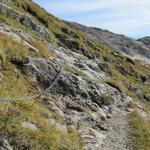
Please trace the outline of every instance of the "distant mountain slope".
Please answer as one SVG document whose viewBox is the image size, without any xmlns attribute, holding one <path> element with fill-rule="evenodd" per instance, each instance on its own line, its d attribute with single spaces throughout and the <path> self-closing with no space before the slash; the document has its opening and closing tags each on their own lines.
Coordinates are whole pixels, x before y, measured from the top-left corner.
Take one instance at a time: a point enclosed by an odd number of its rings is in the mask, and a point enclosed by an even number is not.
<svg viewBox="0 0 150 150">
<path fill-rule="evenodd" d="M 126 36 L 113 33 L 109 31 L 100 29 L 98 28 L 88 27 L 77 23 L 71 22 L 66 22 L 73 27 L 74 27 L 79 30 L 89 35 L 93 38 L 97 40 L 99 42 L 107 45 L 108 47 L 113 48 L 113 49 L 128 55 L 130 56 L 134 56 L 140 58 L 140 56 L 143 57 L 150 58 L 150 37 L 147 37 L 137 41 L 133 39 Z"/>
<path fill-rule="evenodd" d="M 150 49 L 150 36 L 147 36 L 145 37 L 137 40 L 139 41 L 143 43 L 144 43 L 144 45 Z"/>
</svg>

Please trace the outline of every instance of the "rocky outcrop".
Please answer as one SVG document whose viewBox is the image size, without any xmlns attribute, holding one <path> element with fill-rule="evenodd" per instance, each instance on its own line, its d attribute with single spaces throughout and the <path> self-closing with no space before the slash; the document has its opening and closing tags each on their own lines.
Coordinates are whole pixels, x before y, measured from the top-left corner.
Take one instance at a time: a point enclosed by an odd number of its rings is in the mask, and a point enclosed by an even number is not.
<svg viewBox="0 0 150 150">
<path fill-rule="evenodd" d="M 45 28 L 39 25 L 39 23 L 35 20 L 31 19 L 28 14 L 24 14 L 19 12 L 8 6 L 4 4 L 0 3 L 0 14 L 8 16 L 15 20 L 19 22 L 28 28 L 30 28 L 36 32 L 40 35 L 42 35 L 48 38 L 51 38 L 52 37 L 52 33 L 51 33 Z"/>
<path fill-rule="evenodd" d="M 74 97 L 78 96 L 84 99 L 88 99 L 91 100 L 99 105 L 102 105 L 103 103 L 103 99 L 101 96 L 101 95 L 106 93 L 107 96 L 107 90 L 110 90 L 109 95 L 111 98 L 113 94 L 116 95 L 115 91 L 108 85 L 106 85 L 96 83 L 91 77 L 91 80 L 85 77 L 82 78 L 79 76 L 70 72 L 69 73 L 63 70 L 58 80 L 56 85 L 54 86 L 52 90 L 55 92 L 65 95 L 68 95 Z M 27 63 L 25 65 L 24 63 L 24 68 L 29 75 L 36 81 L 43 86 L 50 86 L 57 75 L 60 67 L 58 62 L 54 59 L 48 59 L 47 61 L 43 59 L 37 59 L 29 58 Z M 85 72 L 86 72 L 85 68 L 84 71 Z M 82 71 L 82 67 L 81 70 L 79 71 Z"/>
<path fill-rule="evenodd" d="M 38 49 L 36 48 L 32 45 L 30 43 L 31 40 L 35 40 L 33 38 L 26 33 L 21 30 L 18 30 L 14 28 L 12 28 L 9 26 L 3 23 L 0 23 L 0 33 L 7 35 L 8 37 L 15 41 L 19 43 L 19 42 L 24 45 L 27 49 L 31 51 L 38 52 Z"/>
<path fill-rule="evenodd" d="M 7 140 L 3 139 L 0 139 L 0 149 L 3 150 L 13 150 L 11 146 L 10 145 Z"/>
<path fill-rule="evenodd" d="M 65 122 L 67 126 L 61 125 L 62 124 L 53 123 L 53 121 L 50 121 L 50 124 L 55 124 L 60 131 L 68 132 L 72 129 L 76 129 L 80 135 L 82 139 L 85 144 L 85 150 L 99 150 L 99 148 L 103 143 L 106 137 L 107 126 L 105 123 L 106 120 L 112 116 L 112 112 L 115 113 L 120 110 L 124 112 L 126 111 L 129 100 L 126 96 L 121 93 L 116 89 L 106 84 L 102 83 L 95 82 L 92 77 L 90 78 L 82 77 L 72 73 L 73 72 L 68 72 L 63 69 L 59 78 L 57 82 L 50 92 L 60 96 L 57 100 L 52 100 L 43 95 L 43 100 L 47 107 L 61 118 Z M 45 60 L 37 58 L 29 58 L 27 63 L 24 65 L 24 69 L 30 78 L 36 82 L 38 82 L 42 89 L 45 85 L 49 86 L 52 84 L 53 80 L 58 73 L 60 64 L 60 59 L 57 61 L 58 58 Z M 80 68 L 80 71 L 89 72 L 84 68 L 88 67 L 86 65 L 90 66 L 86 62 L 82 64 L 71 63 Z M 91 66 L 89 67 L 95 70 L 99 69 L 98 64 L 97 67 Z M 73 58 L 69 61 L 73 60 Z"/>
<path fill-rule="evenodd" d="M 49 86 L 57 75 L 57 72 L 58 74 L 60 68 L 59 67 L 58 63 L 53 60 L 47 60 L 47 61 L 41 58 L 28 58 L 28 60 L 26 60 L 26 64 L 24 64 L 24 68 L 28 74 L 29 74 L 32 79 L 33 80 L 37 81 L 43 85 L 44 86 Z"/>
<path fill-rule="evenodd" d="M 137 40 L 139 41 L 143 43 L 144 43 L 145 46 L 149 48 L 150 48 L 150 37 L 149 36 L 145 37 Z"/>
</svg>

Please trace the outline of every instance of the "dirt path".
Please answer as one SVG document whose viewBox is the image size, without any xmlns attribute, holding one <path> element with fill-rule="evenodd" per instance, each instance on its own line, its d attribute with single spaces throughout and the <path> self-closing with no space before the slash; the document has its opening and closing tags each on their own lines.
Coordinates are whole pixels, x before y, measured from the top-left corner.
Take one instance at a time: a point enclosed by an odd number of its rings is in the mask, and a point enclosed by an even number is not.
<svg viewBox="0 0 150 150">
<path fill-rule="evenodd" d="M 113 113 L 111 118 L 107 120 L 107 124 L 109 125 L 109 128 L 106 134 L 106 138 L 104 142 L 104 146 L 103 144 L 101 149 L 100 147 L 100 150 L 133 150 L 132 145 L 132 141 L 129 132 L 130 127 L 129 129 L 128 116 L 127 118 L 128 113 L 122 110 L 118 110 Z"/>
</svg>

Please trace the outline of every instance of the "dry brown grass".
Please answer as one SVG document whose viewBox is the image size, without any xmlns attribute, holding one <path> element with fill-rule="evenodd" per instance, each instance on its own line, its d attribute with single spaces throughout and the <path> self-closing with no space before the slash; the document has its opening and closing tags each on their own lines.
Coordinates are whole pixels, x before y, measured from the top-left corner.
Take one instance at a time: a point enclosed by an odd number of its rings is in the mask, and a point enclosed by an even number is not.
<svg viewBox="0 0 150 150">
<path fill-rule="evenodd" d="M 29 52 L 21 42 L 18 42 L 14 40 L 10 37 L 5 34 L 1 33 L 0 34 L 1 50 L 1 55 L 3 60 L 4 58 L 8 60 L 8 61 L 12 59 L 20 60 L 20 61 L 22 60 L 29 55 Z"/>
<path fill-rule="evenodd" d="M 133 137 L 134 143 L 134 150 L 150 150 L 150 120 L 147 120 L 142 117 L 139 113 L 135 111 L 136 112 L 133 112 L 130 116 L 130 123 L 132 128 L 132 132 L 131 133 Z"/>
<path fill-rule="evenodd" d="M 14 149 L 25 149 L 25 147 L 29 147 L 29 149 L 34 150 L 35 148 L 38 149 L 44 150 L 49 149 L 60 150 L 64 149 L 65 150 L 80 150 L 82 149 L 82 145 L 81 140 L 75 131 L 70 132 L 72 133 L 67 134 L 57 130 L 53 127 L 46 121 L 47 117 L 52 117 L 52 115 L 50 111 L 46 109 L 43 105 L 33 101 L 22 101 L 24 102 L 8 103 L 0 103 L 0 133 L 2 137 L 2 135 L 7 139 L 8 139 L 10 144 L 12 145 Z M 20 123 L 24 121 L 27 121 L 33 123 L 38 127 L 39 127 L 39 130 L 35 131 L 28 129 L 22 127 Z"/>
<path fill-rule="evenodd" d="M 32 42 L 33 46 L 34 46 L 38 49 L 39 53 L 38 51 L 38 56 L 41 57 L 45 58 L 54 57 L 54 53 L 55 55 L 54 51 L 53 51 L 49 49 L 48 48 L 45 43 L 41 40 L 35 40 L 33 41 Z"/>
</svg>

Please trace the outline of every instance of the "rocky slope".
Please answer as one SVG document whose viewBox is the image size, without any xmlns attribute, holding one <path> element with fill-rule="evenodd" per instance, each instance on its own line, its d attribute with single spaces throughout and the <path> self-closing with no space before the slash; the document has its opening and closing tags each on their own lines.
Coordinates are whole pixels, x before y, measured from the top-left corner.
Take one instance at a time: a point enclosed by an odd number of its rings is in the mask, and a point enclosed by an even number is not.
<svg viewBox="0 0 150 150">
<path fill-rule="evenodd" d="M 137 40 L 145 44 L 146 46 L 146 47 L 150 48 L 150 37 L 149 36 L 145 37 Z"/>
<path fill-rule="evenodd" d="M 149 37 L 147 37 L 137 40 L 135 40 L 131 38 L 127 37 L 123 35 L 119 35 L 106 30 L 98 29 L 100 28 L 87 27 L 83 25 L 77 24 L 79 23 L 67 22 L 68 24 L 85 33 L 93 38 L 99 42 L 105 44 L 109 47 L 117 51 L 127 55 L 133 58 L 140 59 L 149 63 L 150 54 L 149 45 Z"/>
<path fill-rule="evenodd" d="M 129 115 L 134 110 L 129 107 L 133 106 L 148 119 L 149 110 L 145 107 L 145 103 L 149 107 L 150 97 L 149 93 L 150 89 L 150 65 L 142 63 L 138 60 L 125 56 L 117 52 L 119 48 L 110 46 L 106 41 L 110 42 L 108 37 L 103 41 L 95 40 L 96 34 L 92 33 L 94 38 L 82 32 L 75 27 L 69 25 L 48 13 L 30 0 L 1 0 L 0 6 L 0 76 L 0 149 L 8 150 L 15 149 L 32 150 L 37 149 L 50 150 L 81 150 L 79 149 L 94 150 L 106 149 L 113 150 L 117 149 L 124 150 L 134 149 L 134 140 L 130 132 Z M 128 53 L 142 53 L 143 57 L 146 57 L 145 52 L 149 51 L 148 47 L 135 51 L 128 49 Z M 130 47 L 135 46 L 131 43 Z M 98 36 L 103 35 L 100 32 Z M 147 54 L 147 59 L 150 57 Z M 116 52 L 112 48 L 117 50 Z M 135 100 L 140 102 L 134 102 Z"/>
</svg>

